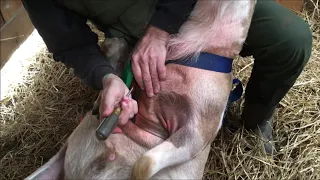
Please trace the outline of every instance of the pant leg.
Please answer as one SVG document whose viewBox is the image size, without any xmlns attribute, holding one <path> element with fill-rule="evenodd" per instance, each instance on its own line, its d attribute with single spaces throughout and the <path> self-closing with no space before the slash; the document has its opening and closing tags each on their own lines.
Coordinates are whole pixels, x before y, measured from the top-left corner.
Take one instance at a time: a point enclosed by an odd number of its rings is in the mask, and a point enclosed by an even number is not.
<svg viewBox="0 0 320 180">
<path fill-rule="evenodd" d="M 309 59 L 311 54 L 312 44 L 312 35 L 308 24 L 290 10 L 282 6 L 275 1 L 271 0 L 258 0 L 253 17 L 246 42 L 240 55 L 243 56 L 253 55 L 254 59 L 254 64 L 251 76 L 247 85 L 245 93 L 245 99 L 246 103 L 242 116 L 244 123 L 247 128 L 253 128 L 272 116 L 274 109 L 283 98 L 293 85 L 305 66 Z M 246 107 L 249 104 L 256 109 Z"/>
</svg>

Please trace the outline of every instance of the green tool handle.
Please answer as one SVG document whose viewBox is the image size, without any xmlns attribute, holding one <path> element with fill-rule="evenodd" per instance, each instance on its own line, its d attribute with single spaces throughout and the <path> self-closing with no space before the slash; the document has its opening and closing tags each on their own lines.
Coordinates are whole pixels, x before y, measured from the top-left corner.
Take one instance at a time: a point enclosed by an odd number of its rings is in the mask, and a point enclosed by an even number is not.
<svg viewBox="0 0 320 180">
<path fill-rule="evenodd" d="M 96 135 L 98 139 L 102 141 L 107 139 L 115 127 L 116 127 L 120 113 L 121 109 L 119 108 L 120 107 L 116 108 L 114 112 L 109 116 L 103 120 L 103 121 L 99 126 L 96 131 Z"/>
<path fill-rule="evenodd" d="M 134 79 L 132 70 L 131 65 L 131 60 L 127 60 L 129 61 L 126 61 L 124 68 L 122 72 L 121 78 L 124 82 L 128 88 L 129 88 L 133 80 Z"/>
</svg>

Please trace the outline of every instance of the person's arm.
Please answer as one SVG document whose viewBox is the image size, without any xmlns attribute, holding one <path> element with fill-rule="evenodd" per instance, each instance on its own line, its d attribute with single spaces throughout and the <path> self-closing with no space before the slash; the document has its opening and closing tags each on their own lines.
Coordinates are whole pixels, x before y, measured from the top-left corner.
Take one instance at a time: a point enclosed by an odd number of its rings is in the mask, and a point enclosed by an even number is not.
<svg viewBox="0 0 320 180">
<path fill-rule="evenodd" d="M 191 13 L 197 0 L 159 0 L 156 8 L 156 12 L 151 19 L 146 29 L 145 34 L 137 44 L 132 55 L 132 61 L 133 73 L 136 81 L 141 89 L 145 90 L 148 96 L 151 97 L 155 94 L 159 92 L 161 88 L 159 81 L 164 80 L 166 76 L 165 60 L 167 51 L 166 46 L 169 40 L 170 34 L 174 34 L 178 32 L 183 23 L 187 20 Z"/>
<path fill-rule="evenodd" d="M 149 23 L 149 24 L 165 31 L 169 33 L 170 34 L 174 34 L 178 32 L 183 23 L 187 20 L 190 15 L 191 12 L 194 8 L 194 6 L 197 1 L 198 0 L 159 0 L 156 6 L 156 11 Z"/>
<path fill-rule="evenodd" d="M 73 68 L 76 76 L 80 78 L 89 86 L 95 89 L 102 90 L 102 78 L 108 73 L 115 73 L 113 68 L 111 66 L 105 59 L 100 50 L 99 46 L 97 45 L 98 39 L 97 35 L 91 31 L 90 27 L 86 23 L 86 19 L 67 9 L 53 0 L 43 0 L 39 1 L 29 0 L 23 0 L 24 7 L 25 7 L 33 24 L 43 39 L 50 53 L 52 53 L 55 61 L 62 62 L 69 68 Z"/>
</svg>

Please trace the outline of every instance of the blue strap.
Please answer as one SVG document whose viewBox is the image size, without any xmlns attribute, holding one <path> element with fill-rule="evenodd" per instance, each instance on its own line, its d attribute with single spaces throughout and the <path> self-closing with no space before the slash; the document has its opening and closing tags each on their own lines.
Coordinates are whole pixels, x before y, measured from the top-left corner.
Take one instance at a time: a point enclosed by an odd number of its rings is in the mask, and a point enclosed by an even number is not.
<svg viewBox="0 0 320 180">
<path fill-rule="evenodd" d="M 197 68 L 207 70 L 218 72 L 226 73 L 230 73 L 232 70 L 232 65 L 233 59 L 217 55 L 204 52 L 201 52 L 199 56 L 197 60 L 198 61 L 195 61 L 191 59 L 186 59 L 170 60 L 166 61 L 166 64 L 172 63 L 176 64 L 185 65 L 185 66 Z"/>
<path fill-rule="evenodd" d="M 166 61 L 166 64 L 172 63 L 186 66 L 191 67 L 207 70 L 218 72 L 226 73 L 230 73 L 232 70 L 232 65 L 233 59 L 217 55 L 204 52 L 201 52 L 197 60 L 198 61 L 196 61 L 189 59 L 170 60 Z M 230 93 L 229 99 L 229 103 L 236 101 L 241 98 L 243 91 L 243 87 L 241 81 L 238 79 L 233 79 L 233 84 L 237 84 L 235 89 Z"/>
<path fill-rule="evenodd" d="M 241 81 L 239 79 L 235 78 L 234 80 L 233 78 L 233 84 L 237 84 L 235 89 L 231 91 L 229 98 L 229 102 L 231 103 L 236 101 L 241 98 L 241 97 L 243 93 L 243 87 Z"/>
</svg>

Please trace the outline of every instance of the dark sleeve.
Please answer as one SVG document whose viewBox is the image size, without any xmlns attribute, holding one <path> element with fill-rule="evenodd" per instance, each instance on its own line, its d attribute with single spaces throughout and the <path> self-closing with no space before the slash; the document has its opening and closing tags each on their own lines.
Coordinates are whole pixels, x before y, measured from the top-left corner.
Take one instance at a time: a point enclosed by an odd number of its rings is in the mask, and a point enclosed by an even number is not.
<svg viewBox="0 0 320 180">
<path fill-rule="evenodd" d="M 161 29 L 166 31 L 171 34 L 174 34 L 178 32 L 183 23 L 187 20 L 191 13 L 197 0 L 159 0 L 156 7 L 156 11 L 149 23 L 150 24 Z"/>
<path fill-rule="evenodd" d="M 24 7 L 25 7 L 33 24 L 43 39 L 50 53 L 52 53 L 55 61 L 64 63 L 69 68 L 73 68 L 76 76 L 82 79 L 83 82 L 92 88 L 100 90 L 102 89 L 102 79 L 105 74 L 110 73 L 114 73 L 114 71 L 110 64 L 106 61 L 100 50 L 99 46 L 97 45 L 98 39 L 97 35 L 91 31 L 90 27 L 86 23 L 86 19 L 63 7 L 53 0 L 42 0 L 38 1 L 32 0 L 23 0 Z"/>
</svg>

